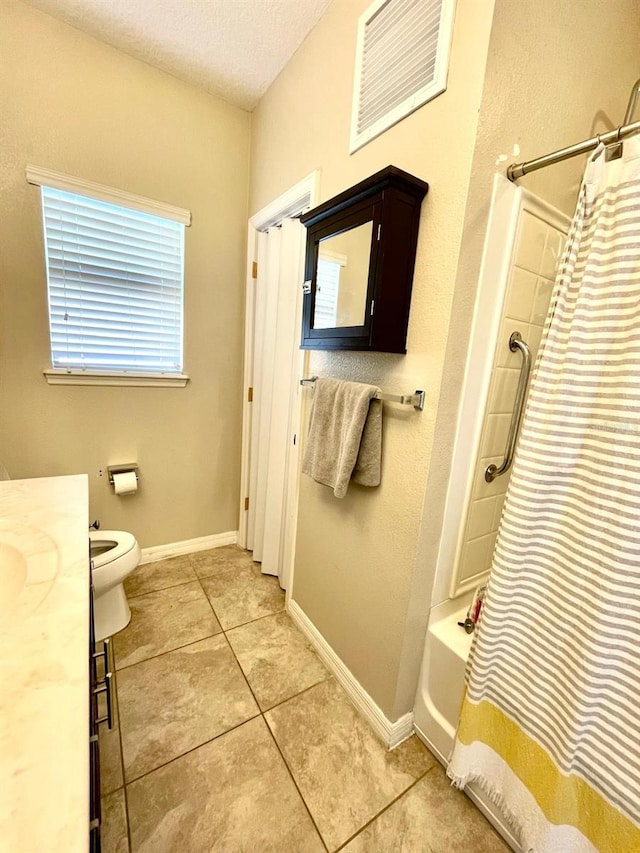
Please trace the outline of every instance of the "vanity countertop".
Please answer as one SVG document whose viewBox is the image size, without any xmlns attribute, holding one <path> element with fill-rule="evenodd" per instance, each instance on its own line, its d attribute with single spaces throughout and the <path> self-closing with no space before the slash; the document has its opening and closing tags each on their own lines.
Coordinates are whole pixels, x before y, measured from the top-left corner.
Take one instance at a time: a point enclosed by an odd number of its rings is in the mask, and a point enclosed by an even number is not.
<svg viewBox="0 0 640 853">
<path fill-rule="evenodd" d="M 0 779 L 0 850 L 12 853 L 31 851 L 86 851 L 88 846 L 89 806 L 89 666 L 88 480 L 83 475 L 0 482 Z"/>
</svg>

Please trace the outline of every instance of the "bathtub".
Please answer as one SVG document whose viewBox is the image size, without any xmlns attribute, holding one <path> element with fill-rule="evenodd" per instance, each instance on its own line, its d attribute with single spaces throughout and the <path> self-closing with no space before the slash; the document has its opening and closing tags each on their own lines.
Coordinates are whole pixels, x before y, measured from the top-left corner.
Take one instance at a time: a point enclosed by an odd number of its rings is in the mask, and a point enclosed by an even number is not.
<svg viewBox="0 0 640 853">
<path fill-rule="evenodd" d="M 427 632 L 424 658 L 414 712 L 414 726 L 416 733 L 446 768 L 452 750 L 464 691 L 464 675 L 473 637 L 456 623 L 464 621 L 470 601 L 465 597 L 446 601 L 432 608 Z M 516 853 L 520 853 L 521 849 L 504 820 L 495 807 L 475 785 L 471 784 L 465 788 L 465 792 Z"/>
<path fill-rule="evenodd" d="M 453 745 L 464 688 L 464 673 L 473 637 L 456 623 L 465 619 L 469 602 L 465 595 L 462 606 L 460 599 L 446 601 L 432 609 L 427 633 L 425 653 L 415 710 L 415 725 L 417 733 L 437 756 L 442 763 L 446 765 Z"/>
</svg>

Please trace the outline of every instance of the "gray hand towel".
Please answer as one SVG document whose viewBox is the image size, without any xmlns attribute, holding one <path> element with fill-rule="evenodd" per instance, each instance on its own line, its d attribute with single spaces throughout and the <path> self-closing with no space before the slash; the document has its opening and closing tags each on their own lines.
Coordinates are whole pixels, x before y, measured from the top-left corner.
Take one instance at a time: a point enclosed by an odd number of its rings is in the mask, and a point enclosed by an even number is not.
<svg viewBox="0 0 640 853">
<path fill-rule="evenodd" d="M 382 407 L 380 401 L 371 401 L 379 389 L 375 386 L 333 379 L 316 379 L 309 431 L 303 462 L 302 471 L 317 482 L 332 487 L 336 497 L 341 498 L 345 496 L 352 474 L 354 482 L 367 486 L 378 486 L 380 481 L 382 419 Z"/>
</svg>

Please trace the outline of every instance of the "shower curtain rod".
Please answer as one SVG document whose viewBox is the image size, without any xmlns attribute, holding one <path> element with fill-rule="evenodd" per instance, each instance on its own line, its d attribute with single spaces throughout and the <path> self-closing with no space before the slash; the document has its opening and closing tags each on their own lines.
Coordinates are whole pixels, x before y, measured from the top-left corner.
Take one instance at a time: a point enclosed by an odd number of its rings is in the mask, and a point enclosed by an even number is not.
<svg viewBox="0 0 640 853">
<path fill-rule="evenodd" d="M 619 141 L 635 133 L 640 131 L 640 120 L 627 125 L 623 125 L 616 129 L 604 134 L 599 134 L 589 139 L 530 161 L 517 164 L 511 164 L 507 169 L 507 177 L 511 182 L 529 173 L 553 164 L 596 149 L 599 144 L 608 145 Z"/>
<path fill-rule="evenodd" d="M 511 164 L 507 169 L 507 177 L 511 182 L 529 173 L 553 164 L 596 149 L 600 144 L 607 145 L 618 142 L 640 130 L 640 121 L 630 123 L 640 96 L 640 79 L 635 82 L 631 92 L 623 122 L 621 126 L 609 132 L 597 135 L 589 139 L 532 160 L 517 164 Z"/>
</svg>

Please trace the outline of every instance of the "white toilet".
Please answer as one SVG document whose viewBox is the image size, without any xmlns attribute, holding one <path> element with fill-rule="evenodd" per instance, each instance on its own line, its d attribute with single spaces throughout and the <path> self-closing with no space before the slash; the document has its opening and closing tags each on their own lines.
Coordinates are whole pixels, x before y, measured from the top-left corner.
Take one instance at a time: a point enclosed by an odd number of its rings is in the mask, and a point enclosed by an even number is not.
<svg viewBox="0 0 640 853">
<path fill-rule="evenodd" d="M 123 586 L 124 579 L 133 572 L 140 562 L 141 550 L 134 536 L 129 532 L 108 530 L 91 530 L 89 534 L 94 592 L 94 624 L 96 641 L 100 641 L 124 629 L 130 621 L 131 613 Z"/>
</svg>

